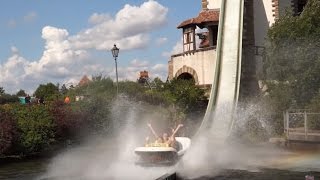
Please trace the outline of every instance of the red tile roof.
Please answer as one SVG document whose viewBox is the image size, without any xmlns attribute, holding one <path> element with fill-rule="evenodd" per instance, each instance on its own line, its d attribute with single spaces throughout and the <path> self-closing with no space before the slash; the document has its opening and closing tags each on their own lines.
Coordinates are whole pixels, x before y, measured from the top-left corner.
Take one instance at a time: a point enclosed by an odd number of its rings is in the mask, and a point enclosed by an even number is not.
<svg viewBox="0 0 320 180">
<path fill-rule="evenodd" d="M 80 81 L 78 85 L 79 86 L 84 86 L 89 84 L 90 80 L 85 74 Z"/>
<path fill-rule="evenodd" d="M 219 13 L 220 11 L 216 9 L 212 9 L 208 10 L 205 10 L 201 11 L 197 17 L 186 20 L 181 23 L 177 28 L 182 28 L 189 25 L 201 25 L 205 23 L 214 22 L 219 22 Z"/>
</svg>

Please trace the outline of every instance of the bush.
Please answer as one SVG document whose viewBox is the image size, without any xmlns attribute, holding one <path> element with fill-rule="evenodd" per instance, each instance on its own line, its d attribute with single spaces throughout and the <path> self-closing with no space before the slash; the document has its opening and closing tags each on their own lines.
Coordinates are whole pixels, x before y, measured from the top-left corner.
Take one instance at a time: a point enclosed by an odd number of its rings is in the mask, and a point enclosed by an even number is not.
<svg viewBox="0 0 320 180">
<path fill-rule="evenodd" d="M 82 113 L 82 116 L 84 116 L 80 118 L 85 122 L 85 127 L 89 134 L 90 133 L 104 133 L 108 131 L 109 131 L 112 126 L 111 117 L 112 119 L 111 114 L 110 112 L 112 108 L 111 105 L 110 100 L 102 95 L 97 95 L 91 97 L 85 101 L 79 102 L 81 103 L 79 109 Z"/>
<path fill-rule="evenodd" d="M 48 147 L 54 140 L 54 126 L 53 119 L 50 115 L 47 107 L 38 105 L 30 106 L 19 105 L 15 107 L 15 116 L 17 120 L 18 130 L 20 134 L 20 145 L 22 149 L 25 153 L 30 153 L 39 152 L 43 150 Z"/>
<path fill-rule="evenodd" d="M 5 94 L 1 94 L 0 97 L 0 104 L 4 105 L 2 104 L 12 103 L 19 102 L 19 100 L 18 96 L 14 95 Z"/>
<path fill-rule="evenodd" d="M 55 125 L 56 139 L 63 140 L 69 139 L 75 137 L 79 132 L 84 123 L 85 114 L 79 110 L 74 108 L 74 109 L 68 104 L 69 105 L 66 104 L 62 101 L 54 101 L 54 102 L 50 104 L 50 113 L 53 118 L 53 120 Z"/>
<path fill-rule="evenodd" d="M 2 107 L 0 107 L 0 155 L 3 154 L 5 154 L 11 147 L 14 142 L 15 138 L 17 134 L 16 126 L 16 122 L 14 121 L 13 116 L 8 110 Z"/>
</svg>

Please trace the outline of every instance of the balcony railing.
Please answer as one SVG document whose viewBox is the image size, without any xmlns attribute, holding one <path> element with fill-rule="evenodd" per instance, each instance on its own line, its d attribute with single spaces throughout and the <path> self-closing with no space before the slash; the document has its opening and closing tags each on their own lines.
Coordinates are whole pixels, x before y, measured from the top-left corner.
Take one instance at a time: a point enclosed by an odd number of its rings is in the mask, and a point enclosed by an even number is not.
<svg viewBox="0 0 320 180">
<path fill-rule="evenodd" d="M 198 52 L 209 51 L 207 50 L 212 50 L 216 49 L 216 46 L 211 46 L 209 47 L 196 49 L 196 50 L 184 52 L 182 53 L 172 55 L 171 58 L 172 58 L 185 55 L 193 54 Z"/>
</svg>

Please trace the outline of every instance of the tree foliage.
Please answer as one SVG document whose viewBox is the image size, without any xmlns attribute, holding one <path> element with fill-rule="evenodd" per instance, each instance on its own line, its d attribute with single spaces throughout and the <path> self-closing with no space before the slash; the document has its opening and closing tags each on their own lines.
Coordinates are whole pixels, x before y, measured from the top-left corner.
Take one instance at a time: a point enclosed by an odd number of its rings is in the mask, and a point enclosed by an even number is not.
<svg viewBox="0 0 320 180">
<path fill-rule="evenodd" d="M 4 94 L 5 92 L 4 88 L 2 87 L 0 87 L 0 95 Z"/>
<path fill-rule="evenodd" d="M 3 107 L 0 107 L 0 155 L 3 154 L 5 154 L 11 147 L 17 135 L 16 123 L 11 113 L 10 114 L 10 110 Z"/>
<path fill-rule="evenodd" d="M 44 85 L 39 85 L 34 95 L 38 97 L 43 97 L 47 100 L 52 100 L 45 105 L 31 104 L 27 105 L 13 104 L 5 105 L 11 107 L 10 113 L 4 114 L 0 110 L 0 135 L 5 133 L 5 139 L 0 139 L 0 154 L 10 148 L 12 141 L 16 141 L 13 145 L 16 154 L 22 154 L 27 155 L 45 150 L 58 143 L 63 143 L 70 140 L 71 142 L 78 141 L 83 135 L 104 134 L 111 134 L 115 133 L 114 129 L 118 129 L 130 113 L 134 102 L 138 102 L 140 114 L 135 116 L 139 119 L 146 118 L 145 112 L 158 113 L 159 118 L 154 119 L 161 119 L 161 123 L 171 127 L 178 123 L 182 123 L 186 118 L 186 114 L 205 110 L 203 103 L 205 100 L 204 91 L 196 86 L 193 81 L 180 80 L 176 79 L 169 82 L 162 82 L 158 77 L 151 82 L 156 85 L 151 88 L 132 81 L 119 81 L 119 96 L 117 96 L 116 86 L 112 79 L 100 75 L 93 77 L 91 81 L 87 84 L 70 88 L 65 92 L 59 91 L 59 87 L 51 83 Z M 64 104 L 62 95 L 70 97 L 72 103 Z M 85 96 L 81 101 L 74 101 L 75 96 Z M 17 135 L 15 140 L 13 134 Z"/>
<path fill-rule="evenodd" d="M 63 95 L 66 95 L 68 91 L 68 90 L 65 84 L 63 84 L 60 89 L 60 93 Z"/>
<path fill-rule="evenodd" d="M 4 93 L 5 94 L 0 95 L 0 106 L 1 104 L 5 104 L 19 102 L 19 100 L 18 96 L 14 95 L 12 95 Z"/>
<path fill-rule="evenodd" d="M 33 106 L 17 105 L 14 112 L 17 120 L 18 129 L 20 134 L 20 144 L 23 149 L 25 153 L 36 152 L 43 150 L 48 147 L 54 140 L 54 125 L 52 116 L 50 116 L 48 109 L 44 106 L 35 105 Z"/>
<path fill-rule="evenodd" d="M 60 100 L 51 103 L 49 108 L 49 112 L 53 119 L 55 135 L 55 139 L 58 140 L 64 141 L 65 140 L 69 140 L 77 137 L 77 136 L 81 131 L 81 127 L 83 127 L 85 122 L 84 119 L 88 118 L 87 117 L 85 113 L 78 109 L 72 108 L 69 104 L 65 104 L 64 102 Z"/>
<path fill-rule="evenodd" d="M 205 94 L 204 90 L 199 88 L 195 85 L 194 81 L 190 80 L 177 79 L 173 79 L 170 83 L 165 84 L 165 89 L 170 92 L 167 96 L 171 98 L 172 103 L 176 103 L 179 107 L 183 109 L 187 112 L 193 111 L 199 107 L 199 103 L 201 104 L 202 101 L 206 100 Z"/>
<path fill-rule="evenodd" d="M 55 85 L 52 83 L 46 83 L 48 84 L 43 85 L 45 84 L 40 84 L 34 93 L 34 96 L 39 97 L 37 98 L 43 97 L 47 100 L 53 100 L 57 99 L 58 96 L 59 98 L 59 87 Z"/>
<path fill-rule="evenodd" d="M 20 89 L 16 94 L 18 96 L 26 96 L 27 94 L 24 90 Z"/>
<path fill-rule="evenodd" d="M 280 85 L 286 83 L 291 92 L 287 92 L 292 102 L 290 103 L 302 108 L 311 101 L 311 100 L 318 92 L 320 88 L 320 75 L 319 77 L 320 68 L 320 1 L 316 0 L 309 0 L 303 12 L 300 16 L 293 16 L 289 13 L 279 19 L 268 32 L 267 57 L 264 65 L 265 75 L 265 79 L 269 81 L 269 86 L 273 83 L 274 88 L 269 87 L 269 92 L 274 91 L 281 91 L 281 89 L 275 90 L 277 85 L 273 82 L 278 82 Z M 282 90 L 285 93 L 286 88 Z"/>
</svg>

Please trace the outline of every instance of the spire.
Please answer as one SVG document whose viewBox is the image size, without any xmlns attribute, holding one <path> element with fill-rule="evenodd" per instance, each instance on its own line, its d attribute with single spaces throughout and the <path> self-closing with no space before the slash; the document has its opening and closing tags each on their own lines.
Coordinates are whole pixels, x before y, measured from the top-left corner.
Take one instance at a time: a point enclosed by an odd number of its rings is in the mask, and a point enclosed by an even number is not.
<svg viewBox="0 0 320 180">
<path fill-rule="evenodd" d="M 202 0 L 202 10 L 208 10 L 208 1 L 206 0 Z"/>
</svg>

